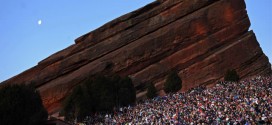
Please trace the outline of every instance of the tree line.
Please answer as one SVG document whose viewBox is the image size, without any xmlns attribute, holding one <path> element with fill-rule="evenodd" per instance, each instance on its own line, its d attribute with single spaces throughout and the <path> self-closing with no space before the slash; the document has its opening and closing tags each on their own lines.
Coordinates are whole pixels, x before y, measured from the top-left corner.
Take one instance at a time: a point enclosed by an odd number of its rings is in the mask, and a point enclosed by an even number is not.
<svg viewBox="0 0 272 125">
<path fill-rule="evenodd" d="M 66 120 L 69 121 L 76 119 L 79 121 L 83 120 L 86 116 L 90 116 L 94 113 L 99 112 L 112 112 L 116 108 L 124 106 L 133 105 L 136 100 L 136 91 L 133 84 L 131 79 L 128 77 L 121 77 L 117 75 L 103 75 L 99 74 L 91 77 L 86 80 L 81 84 L 75 87 L 67 97 L 63 103 L 63 108 L 60 114 L 64 115 Z M 42 103 L 42 101 L 39 92 L 35 88 L 33 84 L 27 85 L 22 84 L 20 85 L 15 84 L 13 85 L 7 85 L 1 86 L 0 91 L 0 124 L 3 125 L 13 124 L 28 125 L 32 125 L 41 124 L 47 120 L 48 114 Z M 163 88 L 166 93 L 171 93 L 179 91 L 182 87 L 182 80 L 179 76 L 177 72 L 170 72 L 166 78 L 166 81 Z M 240 78 L 238 74 L 235 70 L 228 70 L 224 76 L 224 80 L 227 81 L 238 82 Z M 153 83 L 148 83 L 146 89 L 147 87 L 147 92 L 146 96 L 149 98 L 153 98 L 157 96 L 157 90 Z"/>
</svg>

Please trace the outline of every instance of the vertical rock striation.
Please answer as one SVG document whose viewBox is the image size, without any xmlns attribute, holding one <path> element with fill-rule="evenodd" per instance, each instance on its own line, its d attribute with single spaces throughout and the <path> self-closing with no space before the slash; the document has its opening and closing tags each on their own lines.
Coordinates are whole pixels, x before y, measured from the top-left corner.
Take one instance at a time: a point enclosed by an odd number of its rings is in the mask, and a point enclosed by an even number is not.
<svg viewBox="0 0 272 125">
<path fill-rule="evenodd" d="M 162 0 L 156 1 L 144 7 L 120 17 L 106 24 L 99 28 L 76 39 L 74 44 L 69 47 L 54 54 L 43 60 L 32 68 L 14 77 L 3 82 L 5 84 L 25 84 L 34 83 L 41 94 L 44 104 L 50 113 L 59 110 L 61 102 L 74 86 L 78 85 L 88 77 L 93 74 L 105 71 L 110 67 L 112 72 L 118 73 L 123 76 L 129 75 L 133 80 L 135 86 L 138 90 L 142 84 L 149 82 L 155 83 L 157 88 L 161 90 L 165 77 L 171 70 L 175 70 L 179 72 L 179 76 L 183 79 L 183 90 L 185 90 L 200 85 L 213 83 L 221 79 L 229 68 L 236 69 L 242 78 L 255 75 L 264 75 L 271 74 L 271 66 L 266 56 L 262 51 L 253 31 L 248 31 L 250 24 L 244 0 Z M 139 90 L 139 96 L 141 95 Z"/>
</svg>

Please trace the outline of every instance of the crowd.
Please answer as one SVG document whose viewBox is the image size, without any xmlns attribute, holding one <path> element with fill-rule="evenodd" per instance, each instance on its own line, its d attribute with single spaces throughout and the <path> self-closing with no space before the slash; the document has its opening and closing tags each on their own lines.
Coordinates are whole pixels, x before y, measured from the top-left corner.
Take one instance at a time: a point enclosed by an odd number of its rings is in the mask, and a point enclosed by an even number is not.
<svg viewBox="0 0 272 125">
<path fill-rule="evenodd" d="M 253 78 L 243 80 L 238 83 L 226 82 L 220 82 L 213 87 L 209 88 L 201 86 L 190 90 L 184 93 L 177 93 L 171 94 L 161 97 L 157 97 L 150 100 L 146 100 L 132 107 L 124 107 L 111 114 L 97 115 L 94 117 L 88 117 L 86 123 L 89 124 L 101 124 L 99 123 L 114 125 L 153 125 L 222 125 L 240 125 L 271 124 L 272 120 L 272 77 L 262 77 L 258 76 Z"/>
</svg>

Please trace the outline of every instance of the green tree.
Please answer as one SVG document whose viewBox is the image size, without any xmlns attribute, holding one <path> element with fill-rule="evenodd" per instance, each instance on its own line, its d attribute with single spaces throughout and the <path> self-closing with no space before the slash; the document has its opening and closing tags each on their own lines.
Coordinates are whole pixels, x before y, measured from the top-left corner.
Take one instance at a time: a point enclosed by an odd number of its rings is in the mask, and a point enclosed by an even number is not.
<svg viewBox="0 0 272 125">
<path fill-rule="evenodd" d="M 225 73 L 224 80 L 227 81 L 238 82 L 240 78 L 237 72 L 235 71 L 237 70 L 232 69 L 231 70 L 227 70 L 226 75 Z"/>
<path fill-rule="evenodd" d="M 164 84 L 164 91 L 167 93 L 175 92 L 179 91 L 182 87 L 182 81 L 180 77 L 178 76 L 177 72 L 173 72 L 173 70 L 167 77 L 166 82 Z"/>
<path fill-rule="evenodd" d="M 120 76 L 116 75 L 96 75 L 94 76 L 93 76 L 77 87 L 74 88 L 71 93 L 66 99 L 64 102 L 62 114 L 65 116 L 66 121 L 73 121 L 76 117 L 78 121 L 84 120 L 85 116 L 91 115 L 91 113 L 100 112 L 112 112 L 114 107 L 125 106 L 134 103 L 136 99 L 136 92 L 131 80 L 129 77 L 121 78 Z"/>
<path fill-rule="evenodd" d="M 119 103 L 117 103 L 121 106 L 128 106 L 130 104 L 134 103 L 136 99 L 136 91 L 133 84 L 131 79 L 129 77 L 125 77 L 125 78 L 120 79 L 118 83 L 116 84 L 119 84 L 118 93 Z"/>
<path fill-rule="evenodd" d="M 114 84 L 112 84 L 110 79 L 108 77 L 101 75 L 96 75 L 89 84 L 91 84 L 91 93 L 93 94 L 95 105 L 95 110 L 99 112 L 110 111 L 112 109 L 113 109 L 115 103 L 114 99 Z"/>
<path fill-rule="evenodd" d="M 147 88 L 147 92 L 146 96 L 150 99 L 151 99 L 157 96 L 157 91 L 154 85 L 155 84 L 149 83 L 151 84 L 148 84 Z"/>
<path fill-rule="evenodd" d="M 25 84 L 21 85 L 9 85 L 5 86 L 0 89 L 0 124 L 3 125 L 18 125 L 16 124 L 25 125 L 34 125 L 41 124 L 48 119 L 48 114 L 46 110 L 43 106 L 41 98 L 39 93 L 33 86 L 29 85 L 23 85 Z"/>
<path fill-rule="evenodd" d="M 74 88 L 72 93 L 67 97 L 65 101 L 64 100 L 63 108 L 62 112 L 65 117 L 66 122 L 67 121 L 73 121 L 76 117 L 79 121 L 84 120 L 85 116 L 91 115 L 91 113 L 94 109 L 92 108 L 94 107 L 92 101 L 92 97 L 88 91 L 87 90 L 86 86 L 82 85 L 80 85 Z"/>
</svg>

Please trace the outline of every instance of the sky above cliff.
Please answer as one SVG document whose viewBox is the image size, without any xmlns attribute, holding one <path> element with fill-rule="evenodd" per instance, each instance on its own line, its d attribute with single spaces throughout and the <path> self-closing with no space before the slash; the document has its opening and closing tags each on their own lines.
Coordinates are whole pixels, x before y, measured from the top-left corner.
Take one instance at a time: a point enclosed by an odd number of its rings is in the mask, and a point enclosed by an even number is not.
<svg viewBox="0 0 272 125">
<path fill-rule="evenodd" d="M 141 7 L 153 1 L 154 0 L 83 0 L 8 0 L 1 0 L 0 3 L 0 59 L 0 82 L 20 73 L 34 66 L 43 59 L 56 52 L 65 48 L 74 43 L 74 39 L 101 26 L 106 23 L 118 17 Z M 269 58 L 272 63 L 272 0 L 246 0 L 247 8 L 251 23 L 251 29 L 253 29 L 264 52 Z"/>
</svg>

